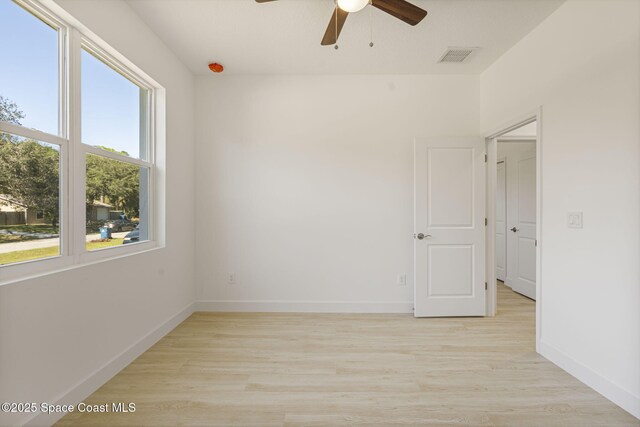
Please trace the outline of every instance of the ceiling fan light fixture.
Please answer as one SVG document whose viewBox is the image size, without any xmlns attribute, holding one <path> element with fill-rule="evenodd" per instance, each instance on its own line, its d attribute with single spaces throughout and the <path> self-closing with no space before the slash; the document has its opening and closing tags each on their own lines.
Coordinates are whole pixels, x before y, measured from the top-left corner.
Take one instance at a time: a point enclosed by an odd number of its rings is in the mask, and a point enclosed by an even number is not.
<svg viewBox="0 0 640 427">
<path fill-rule="evenodd" d="M 338 0 L 337 3 L 338 7 L 344 11 L 350 13 L 357 12 L 363 9 L 369 2 L 369 0 Z"/>
</svg>

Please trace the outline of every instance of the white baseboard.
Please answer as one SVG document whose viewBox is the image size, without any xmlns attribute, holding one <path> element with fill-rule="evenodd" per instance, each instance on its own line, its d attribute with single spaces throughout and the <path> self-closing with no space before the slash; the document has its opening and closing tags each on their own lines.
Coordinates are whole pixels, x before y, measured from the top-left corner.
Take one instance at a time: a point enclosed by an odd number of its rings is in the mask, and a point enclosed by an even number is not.
<svg viewBox="0 0 640 427">
<path fill-rule="evenodd" d="M 640 419 L 640 396 L 636 396 L 593 371 L 564 353 L 541 341 L 540 344 L 540 354 L 603 396 L 634 416 Z"/>
<path fill-rule="evenodd" d="M 413 302 L 386 302 L 364 301 L 347 302 L 345 301 L 271 301 L 229 300 L 205 300 L 195 302 L 195 311 L 212 312 L 297 312 L 320 313 L 413 313 Z"/>
<path fill-rule="evenodd" d="M 102 366 L 64 393 L 58 398 L 49 403 L 56 405 L 61 404 L 71 404 L 75 405 L 81 402 L 104 384 L 187 318 L 194 312 L 194 305 L 192 302 L 155 329 L 150 332 Z M 66 414 L 62 413 L 56 413 L 48 414 L 41 413 L 29 419 L 24 425 L 27 426 L 50 426 L 56 422 Z"/>
</svg>

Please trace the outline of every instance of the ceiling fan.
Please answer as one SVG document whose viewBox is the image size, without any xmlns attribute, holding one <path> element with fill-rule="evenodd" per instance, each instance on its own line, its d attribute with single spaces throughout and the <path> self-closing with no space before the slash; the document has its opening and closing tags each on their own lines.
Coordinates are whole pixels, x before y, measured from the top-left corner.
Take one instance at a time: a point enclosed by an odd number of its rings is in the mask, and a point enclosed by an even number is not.
<svg viewBox="0 0 640 427">
<path fill-rule="evenodd" d="M 335 9 L 320 45 L 332 45 L 336 43 L 343 26 L 349 13 L 360 11 L 369 4 L 413 26 L 422 21 L 428 12 L 404 0 L 337 0 Z M 260 4 L 276 0 L 254 0 Z"/>
</svg>

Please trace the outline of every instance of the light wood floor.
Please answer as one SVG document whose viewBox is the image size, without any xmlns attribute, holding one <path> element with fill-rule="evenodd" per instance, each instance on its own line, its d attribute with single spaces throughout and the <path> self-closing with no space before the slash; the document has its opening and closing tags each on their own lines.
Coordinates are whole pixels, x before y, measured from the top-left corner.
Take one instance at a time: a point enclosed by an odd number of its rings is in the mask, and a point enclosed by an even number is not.
<svg viewBox="0 0 640 427">
<path fill-rule="evenodd" d="M 195 313 L 86 400 L 90 403 L 135 402 L 136 412 L 127 414 L 69 414 L 56 425 L 158 426 L 162 425 L 243 426 L 429 425 L 520 426 L 639 426 L 640 422 L 554 365 L 535 353 L 535 303 L 499 284 L 499 315 L 493 318 L 416 319 L 409 315 L 263 314 Z"/>
</svg>

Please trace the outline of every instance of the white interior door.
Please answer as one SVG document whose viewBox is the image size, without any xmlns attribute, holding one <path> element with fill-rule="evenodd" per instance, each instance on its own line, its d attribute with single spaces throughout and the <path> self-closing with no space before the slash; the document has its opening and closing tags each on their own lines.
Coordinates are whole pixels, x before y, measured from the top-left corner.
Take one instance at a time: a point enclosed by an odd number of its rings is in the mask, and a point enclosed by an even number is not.
<svg viewBox="0 0 640 427">
<path fill-rule="evenodd" d="M 504 282 L 506 275 L 506 199 L 506 164 L 505 160 L 500 160 L 497 165 L 496 198 L 495 246 L 496 256 L 496 278 Z"/>
<path fill-rule="evenodd" d="M 485 141 L 481 138 L 442 138 L 438 139 L 417 139 L 415 145 L 415 237 L 414 241 L 415 295 L 415 317 L 470 316 L 484 316 L 486 307 L 485 290 L 485 201 L 486 185 Z"/>
<path fill-rule="evenodd" d="M 509 220 L 509 233 L 514 233 L 516 244 L 511 252 L 516 257 L 515 268 L 513 278 L 512 289 L 532 299 L 536 299 L 536 153 L 534 149 L 521 153 L 517 160 L 517 217 Z"/>
</svg>

